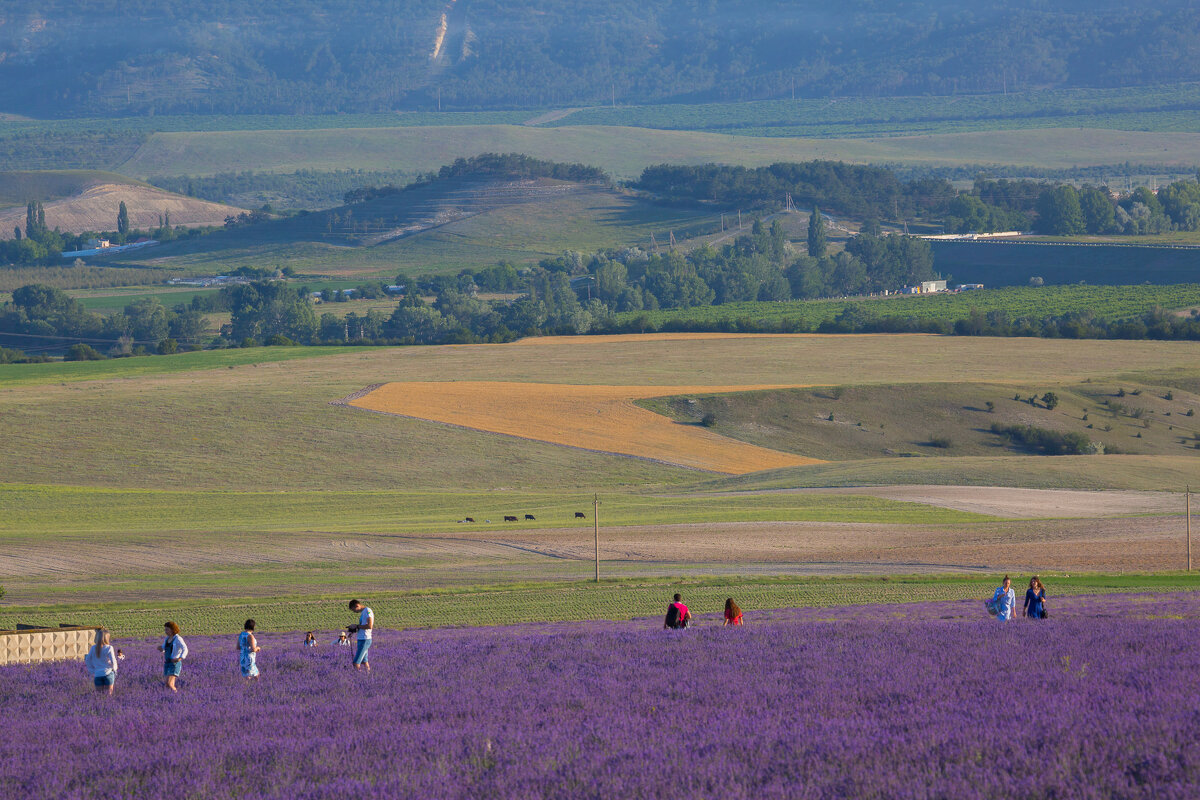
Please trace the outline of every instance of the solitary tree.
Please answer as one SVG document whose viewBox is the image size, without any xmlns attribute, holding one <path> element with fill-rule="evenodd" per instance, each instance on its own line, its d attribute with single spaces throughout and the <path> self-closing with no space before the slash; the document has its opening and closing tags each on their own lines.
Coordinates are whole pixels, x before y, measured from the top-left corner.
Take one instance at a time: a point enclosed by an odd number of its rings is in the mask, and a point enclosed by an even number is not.
<svg viewBox="0 0 1200 800">
<path fill-rule="evenodd" d="M 1041 399 L 1047 409 L 1052 410 L 1058 405 L 1059 399 L 1055 393 L 1051 392 L 1048 392 L 1043 395 Z"/>
<path fill-rule="evenodd" d="M 127 234 L 129 230 L 129 222 L 128 211 L 125 202 L 121 201 L 119 207 L 117 221 L 117 229 L 119 234 Z"/>
<path fill-rule="evenodd" d="M 807 237 L 807 248 L 809 257 L 820 258 L 825 256 L 827 244 L 824 221 L 818 208 L 814 206 L 809 222 Z"/>
</svg>

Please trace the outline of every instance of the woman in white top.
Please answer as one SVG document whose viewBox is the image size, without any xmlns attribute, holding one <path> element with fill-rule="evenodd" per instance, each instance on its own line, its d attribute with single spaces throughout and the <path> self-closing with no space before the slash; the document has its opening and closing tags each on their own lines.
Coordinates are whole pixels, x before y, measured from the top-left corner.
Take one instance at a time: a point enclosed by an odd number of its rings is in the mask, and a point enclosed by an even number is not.
<svg viewBox="0 0 1200 800">
<path fill-rule="evenodd" d="M 188 656 L 188 648 L 180 633 L 180 627 L 173 621 L 167 621 L 164 625 L 164 642 L 158 648 L 164 655 L 164 668 L 163 672 L 165 686 L 173 692 L 177 691 L 176 682 L 181 673 L 182 661 Z"/>
<path fill-rule="evenodd" d="M 1011 586 L 1011 579 L 1006 575 L 1003 580 L 1002 585 L 996 589 L 993 599 L 997 611 L 996 616 L 997 620 L 1004 622 L 1009 621 L 1015 618 L 1015 593 Z"/>
<path fill-rule="evenodd" d="M 114 692 L 116 673 L 118 666 L 116 653 L 110 642 L 110 632 L 106 629 L 101 628 L 96 630 L 94 644 L 88 651 L 84 658 L 85 666 L 93 676 L 96 692 L 105 692 L 110 695 Z"/>
</svg>

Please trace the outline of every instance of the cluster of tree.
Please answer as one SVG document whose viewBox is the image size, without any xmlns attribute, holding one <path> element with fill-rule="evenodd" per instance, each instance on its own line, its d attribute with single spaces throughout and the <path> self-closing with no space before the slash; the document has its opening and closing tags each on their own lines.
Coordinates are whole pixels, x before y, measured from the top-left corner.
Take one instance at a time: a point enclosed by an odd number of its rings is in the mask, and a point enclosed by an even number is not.
<svg viewBox="0 0 1200 800">
<path fill-rule="evenodd" d="M 1051 235 L 1106 234 L 1153 234 L 1173 230 L 1200 230 L 1200 181 L 1182 179 L 1161 188 L 1156 193 L 1144 185 L 1125 195 L 1118 195 L 1107 188 L 1046 181 L 976 178 L 972 190 L 959 192 L 944 178 L 924 177 L 904 182 L 889 168 L 817 161 L 750 168 L 719 165 L 683 166 L 662 165 L 647 168 L 633 186 L 675 203 L 714 203 L 724 207 L 768 209 L 781 207 L 787 194 L 798 204 L 811 204 L 866 219 L 917 220 L 941 224 L 948 233 L 972 233 L 1033 230 Z"/>
<path fill-rule="evenodd" d="M 1044 234 L 1065 236 L 1085 234 L 1155 234 L 1173 230 L 1200 230 L 1200 184 L 1195 180 L 1180 180 L 1160 188 L 1157 194 L 1145 185 L 1121 196 L 1102 186 L 1085 185 L 1079 189 L 1071 183 L 977 178 L 970 194 L 959 195 L 950 205 L 945 222 L 947 230 L 953 232 L 986 232 L 1000 230 L 1033 230 Z"/>
<path fill-rule="evenodd" d="M 1077 432 L 1060 432 L 1033 426 L 1016 424 L 1004 425 L 996 423 L 991 426 L 991 432 L 1005 440 L 1032 451 L 1047 455 L 1083 455 L 1102 454 L 1106 451 L 1103 445 L 1092 441 L 1084 434 Z"/>
<path fill-rule="evenodd" d="M 460 157 L 450 164 L 442 166 L 438 171 L 425 174 L 406 186 L 400 187 L 391 184 L 380 186 L 363 186 L 347 191 L 342 198 L 346 205 L 365 202 L 379 198 L 398 194 L 406 189 L 428 186 L 434 182 L 460 178 L 499 178 L 512 180 L 538 178 L 546 178 L 584 183 L 602 182 L 607 184 L 612 180 L 601 168 L 577 163 L 567 163 L 538 159 L 519 153 L 486 153 L 471 157 Z"/>
<path fill-rule="evenodd" d="M 1200 23 L 1189 0 L 1161 0 L 1152 8 L 1114 1 L 1048 4 L 1042 0 L 1014 0 L 1000 5 L 979 0 L 914 0 L 898 4 L 848 0 L 835 11 L 779 0 L 734 0 L 706 4 L 696 0 L 513 2 L 421 0 L 400 4 L 383 0 L 357 1 L 351 13 L 333 0 L 301 0 L 285 6 L 204 0 L 182 5 L 130 0 L 91 16 L 79 0 L 47 0 L 9 12 L 0 26 L 0 51 L 21 54 L 0 62 L 0 107 L 32 116 L 61 115 L 65 109 L 89 115 L 310 113 L 445 108 L 518 108 L 675 101 L 744 100 L 786 96 L 907 95 L 974 93 L 1062 86 L 1136 86 L 1200 80 Z M 439 18 L 444 13 L 448 24 L 430 65 Z"/>
<path fill-rule="evenodd" d="M 14 290 L 10 301 L 0 307 L 0 337 L 9 333 L 13 339 L 31 340 L 40 347 L 69 346 L 71 342 L 105 346 L 110 355 L 128 355 L 164 347 L 163 342 L 170 339 L 188 346 L 200 346 L 203 342 L 205 323 L 202 312 L 181 305 L 169 310 L 154 298 L 143 298 L 133 301 L 121 311 L 102 317 L 89 311 L 78 301 L 61 290 L 32 283 Z"/>
<path fill-rule="evenodd" d="M 1160 189 L 1157 194 L 1143 186 L 1124 196 L 1114 197 L 1106 188 L 1084 187 L 1078 190 L 1070 185 L 1061 185 L 1044 191 L 1038 197 L 1035 230 L 1054 235 L 1102 234 L 1119 233 L 1145 235 L 1177 230 L 1194 231 L 1200 229 L 1200 184 L 1195 181 L 1178 181 Z"/>
<path fill-rule="evenodd" d="M 866 218 L 913 218 L 940 208 L 957 194 L 953 186 L 945 180 L 923 178 L 903 184 L 889 168 L 827 161 L 791 162 L 755 168 L 714 164 L 696 165 L 659 165 L 646 168 L 633 186 L 669 201 L 687 203 L 708 202 L 729 208 L 772 208 L 782 206 L 789 193 L 795 203 L 803 206 L 816 205 L 837 213 Z"/>
<path fill-rule="evenodd" d="M 19 349 L 0 346 L 0 364 L 44 363 L 50 360 L 48 356 L 41 354 L 30 355 Z"/>
</svg>

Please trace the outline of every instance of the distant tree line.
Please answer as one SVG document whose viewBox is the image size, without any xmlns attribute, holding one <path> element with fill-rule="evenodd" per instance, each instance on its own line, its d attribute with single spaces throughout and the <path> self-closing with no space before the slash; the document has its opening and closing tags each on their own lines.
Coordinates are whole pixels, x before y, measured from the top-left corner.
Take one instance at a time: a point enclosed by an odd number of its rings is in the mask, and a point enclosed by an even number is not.
<svg viewBox="0 0 1200 800">
<path fill-rule="evenodd" d="M 960 192 L 945 178 L 924 177 L 902 182 L 891 168 L 814 161 L 798 163 L 782 163 L 756 168 L 710 164 L 693 166 L 661 165 L 647 168 L 633 186 L 669 202 L 691 204 L 708 203 L 724 208 L 776 209 L 782 206 L 788 194 L 797 205 L 811 205 L 872 222 L 882 219 L 940 224 L 948 233 L 980 233 L 1015 230 L 1057 235 L 1104 234 L 1151 235 L 1175 230 L 1200 231 L 1200 182 L 1194 179 L 1174 181 L 1155 192 L 1144 185 L 1122 196 L 1106 187 L 1024 179 L 1014 180 L 977 177 L 971 189 Z"/>
<path fill-rule="evenodd" d="M 62 290 L 32 283 L 14 290 L 10 301 L 0 307 L 0 338 L 13 342 L 21 341 L 39 349 L 66 348 L 73 339 L 97 351 L 102 350 L 114 356 L 139 354 L 154 351 L 174 351 L 179 347 L 198 347 L 204 344 L 205 319 L 202 312 L 183 305 L 168 310 L 155 298 L 143 298 L 133 301 L 122 310 L 103 317 L 89 311 L 77 300 Z"/>
</svg>

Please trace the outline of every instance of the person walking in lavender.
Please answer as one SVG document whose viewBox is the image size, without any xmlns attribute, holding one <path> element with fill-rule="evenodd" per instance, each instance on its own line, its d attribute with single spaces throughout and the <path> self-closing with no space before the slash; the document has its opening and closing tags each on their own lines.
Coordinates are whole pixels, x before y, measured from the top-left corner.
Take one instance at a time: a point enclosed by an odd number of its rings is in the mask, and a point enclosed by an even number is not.
<svg viewBox="0 0 1200 800">
<path fill-rule="evenodd" d="M 100 692 L 105 692 L 109 695 L 113 694 L 118 663 L 118 657 L 111 644 L 110 633 L 107 629 L 96 629 L 94 645 L 90 648 L 85 656 L 85 666 L 93 676 L 95 691 Z"/>
<path fill-rule="evenodd" d="M 164 625 L 164 642 L 157 648 L 164 654 L 164 668 L 163 672 L 165 686 L 173 692 L 177 692 L 177 679 L 181 675 L 182 663 L 187 656 L 188 650 L 186 643 L 180 633 L 180 627 L 174 621 L 167 621 Z"/>
<path fill-rule="evenodd" d="M 257 679 L 261 673 L 256 662 L 257 653 L 261 651 L 254 634 L 256 626 L 255 620 L 249 619 L 245 621 L 244 629 L 239 635 L 237 641 L 237 649 L 239 653 L 239 663 L 242 676 L 248 679 Z"/>
<path fill-rule="evenodd" d="M 1046 593 L 1039 577 L 1035 575 L 1031 579 L 1025 598 L 1023 613 L 1027 618 L 1038 619 L 1046 619 L 1046 611 L 1045 607 Z"/>
<path fill-rule="evenodd" d="M 1015 593 L 1012 588 L 1010 576 L 1005 575 L 1001 586 L 997 588 L 990 604 L 996 609 L 995 614 L 997 621 L 1006 622 L 1015 618 Z"/>
<path fill-rule="evenodd" d="M 348 605 L 349 610 L 359 614 L 359 623 L 347 627 L 347 632 L 356 634 L 356 648 L 353 663 L 356 670 L 365 667 L 366 671 L 370 672 L 368 653 L 371 644 L 374 625 L 374 618 L 373 611 L 357 599 L 352 599 Z"/>
</svg>

